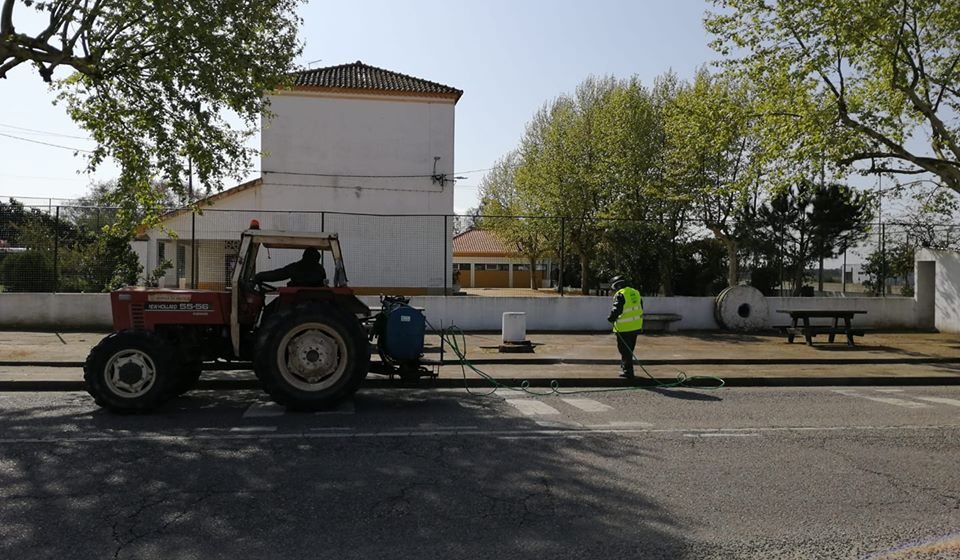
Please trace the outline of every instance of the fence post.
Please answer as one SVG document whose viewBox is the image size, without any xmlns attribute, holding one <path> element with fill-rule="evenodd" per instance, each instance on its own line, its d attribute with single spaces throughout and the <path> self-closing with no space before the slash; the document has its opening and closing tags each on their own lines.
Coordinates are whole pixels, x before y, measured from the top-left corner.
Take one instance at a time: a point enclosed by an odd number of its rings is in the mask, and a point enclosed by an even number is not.
<svg viewBox="0 0 960 560">
<path fill-rule="evenodd" d="M 56 208 L 54 231 L 54 247 L 53 270 L 53 292 L 56 293 L 59 287 L 59 226 L 60 208 L 59 204 Z"/>
<path fill-rule="evenodd" d="M 565 259 L 565 217 L 561 217 L 560 256 L 560 266 L 558 278 L 558 289 L 560 296 L 564 296 L 564 281 Z"/>
<path fill-rule="evenodd" d="M 886 279 L 886 263 L 885 240 L 885 224 L 881 221 L 880 228 L 880 242 L 881 264 L 880 279 L 881 297 L 885 297 L 887 292 Z"/>
<path fill-rule="evenodd" d="M 196 214 L 194 210 L 191 215 L 191 238 L 190 267 L 190 283 L 191 289 L 197 289 L 197 252 L 196 229 Z"/>
</svg>

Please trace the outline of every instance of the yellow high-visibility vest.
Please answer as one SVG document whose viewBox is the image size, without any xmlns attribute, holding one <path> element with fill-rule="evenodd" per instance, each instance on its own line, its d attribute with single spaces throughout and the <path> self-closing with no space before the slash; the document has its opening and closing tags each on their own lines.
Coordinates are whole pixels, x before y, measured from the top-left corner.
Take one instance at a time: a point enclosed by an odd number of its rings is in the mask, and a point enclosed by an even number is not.
<svg viewBox="0 0 960 560">
<path fill-rule="evenodd" d="M 614 332 L 630 332 L 642 330 L 643 324 L 643 311 L 641 294 L 635 289 L 629 287 L 618 290 L 617 295 L 622 294 L 625 300 L 623 311 L 612 327 Z"/>
</svg>

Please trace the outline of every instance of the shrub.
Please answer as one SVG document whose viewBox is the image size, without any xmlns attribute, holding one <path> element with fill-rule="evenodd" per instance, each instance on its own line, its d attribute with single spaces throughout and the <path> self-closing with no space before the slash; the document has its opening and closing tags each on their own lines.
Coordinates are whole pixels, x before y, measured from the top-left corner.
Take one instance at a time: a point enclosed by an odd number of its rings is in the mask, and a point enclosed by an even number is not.
<svg viewBox="0 0 960 560">
<path fill-rule="evenodd" d="M 7 254 L 0 266 L 0 279 L 4 287 L 4 291 L 11 292 L 52 292 L 55 287 L 53 261 L 47 254 L 37 251 L 25 251 L 27 252 Z"/>
</svg>

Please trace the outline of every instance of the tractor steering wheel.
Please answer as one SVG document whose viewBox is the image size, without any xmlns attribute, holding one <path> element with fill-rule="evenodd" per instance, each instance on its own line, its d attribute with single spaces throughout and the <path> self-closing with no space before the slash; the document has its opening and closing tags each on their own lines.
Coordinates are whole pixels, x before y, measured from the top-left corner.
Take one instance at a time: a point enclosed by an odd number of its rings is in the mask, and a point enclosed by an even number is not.
<svg viewBox="0 0 960 560">
<path fill-rule="evenodd" d="M 280 288 L 277 287 L 262 281 L 255 281 L 255 284 L 258 290 L 261 294 L 265 294 L 275 292 Z"/>
</svg>

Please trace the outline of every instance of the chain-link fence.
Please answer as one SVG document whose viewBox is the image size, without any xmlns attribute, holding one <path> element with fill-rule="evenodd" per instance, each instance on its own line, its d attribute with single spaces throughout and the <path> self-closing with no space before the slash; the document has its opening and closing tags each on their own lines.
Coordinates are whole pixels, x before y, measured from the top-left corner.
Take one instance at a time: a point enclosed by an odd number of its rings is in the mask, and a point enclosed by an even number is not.
<svg viewBox="0 0 960 560">
<path fill-rule="evenodd" d="M 769 295 L 913 295 L 913 258 L 917 247 L 960 249 L 960 225 L 880 221 L 857 235 L 844 235 L 819 244 L 793 231 L 761 231 L 724 237 L 692 221 L 461 215 L 373 215 L 326 212 L 216 210 L 168 212 L 157 227 L 140 229 L 134 238 L 118 238 L 106 232 L 117 214 L 113 208 L 44 204 L 0 203 L 0 290 L 10 292 L 104 292 L 132 283 L 171 288 L 228 289 L 239 248 L 240 234 L 256 219 L 263 230 L 339 233 L 350 285 L 363 294 L 382 293 L 491 296 L 516 295 L 544 297 L 608 294 L 612 275 L 625 275 L 647 295 L 713 296 L 732 282 L 752 284 Z M 301 258 L 298 251 L 272 249 L 258 254 L 257 270 L 278 269 Z M 333 277 L 332 262 L 324 261 L 328 279 Z"/>
</svg>

